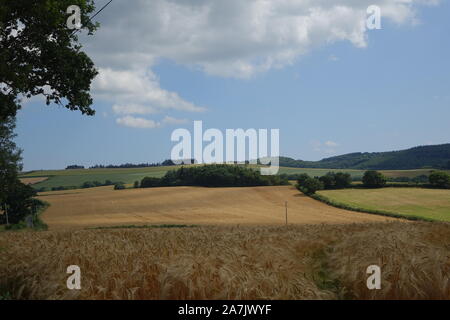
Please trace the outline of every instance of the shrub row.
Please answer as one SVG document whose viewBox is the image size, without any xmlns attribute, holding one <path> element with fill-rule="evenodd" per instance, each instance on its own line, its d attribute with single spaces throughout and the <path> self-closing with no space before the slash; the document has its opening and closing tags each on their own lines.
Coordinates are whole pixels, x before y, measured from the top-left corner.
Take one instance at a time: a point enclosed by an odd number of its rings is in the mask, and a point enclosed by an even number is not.
<svg viewBox="0 0 450 320">
<path fill-rule="evenodd" d="M 111 180 L 107 180 L 103 183 L 98 181 L 88 181 L 84 182 L 81 186 L 63 186 L 53 187 L 52 186 L 51 191 L 57 191 L 70 190 L 82 188 L 82 189 L 98 187 L 103 186 L 110 186 L 114 185 L 115 186 L 119 184 L 123 184 L 123 182 L 112 182 Z M 45 188 L 41 188 L 36 190 L 39 192 L 43 192 L 47 190 Z"/>
<path fill-rule="evenodd" d="M 330 172 L 325 175 L 321 177 L 316 177 L 312 178 L 306 174 L 302 174 L 297 181 L 297 188 L 301 191 L 308 195 L 313 194 L 317 191 L 325 189 L 327 190 L 334 189 L 338 189 L 349 188 L 352 184 L 352 179 L 350 174 L 341 172 L 333 173 L 335 172 Z"/>
<path fill-rule="evenodd" d="M 348 188 L 371 188 L 394 187 L 416 187 L 420 183 L 422 187 L 441 188 L 450 188 L 450 176 L 445 172 L 433 171 L 428 178 L 424 175 L 413 178 L 402 177 L 388 180 L 384 175 L 377 171 L 369 170 L 364 173 L 362 180 L 363 184 L 361 185 L 352 185 L 352 179 L 348 173 L 335 173 L 331 172 L 324 176 L 311 178 L 306 174 L 298 175 L 297 188 L 306 194 L 310 195 L 319 190 L 339 189 Z M 394 182 L 397 181 L 400 183 L 388 183 L 388 181 Z"/>
<path fill-rule="evenodd" d="M 233 187 L 256 186 L 263 186 L 286 185 L 290 183 L 287 179 L 280 176 L 262 176 L 259 171 L 243 166 L 218 164 L 216 165 L 207 165 L 191 167 L 182 167 L 177 170 L 168 171 L 162 178 L 146 177 L 140 183 L 141 188 L 163 187 L 170 186 L 192 186 L 215 187 Z"/>
</svg>

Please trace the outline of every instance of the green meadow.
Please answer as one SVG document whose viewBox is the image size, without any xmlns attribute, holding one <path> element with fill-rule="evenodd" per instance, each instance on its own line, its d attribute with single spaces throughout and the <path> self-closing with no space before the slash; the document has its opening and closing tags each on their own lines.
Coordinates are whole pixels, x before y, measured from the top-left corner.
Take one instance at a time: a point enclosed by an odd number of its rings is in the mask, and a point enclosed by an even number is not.
<svg viewBox="0 0 450 320">
<path fill-rule="evenodd" d="M 364 210 L 373 210 L 389 212 L 405 216 L 413 216 L 426 218 L 436 220 L 450 222 L 450 190 L 446 189 L 407 188 L 406 188 L 382 188 L 378 189 L 357 189 L 327 190 L 319 191 L 318 194 L 327 198 L 335 203 L 343 204 L 349 207 Z"/>
<path fill-rule="evenodd" d="M 42 182 L 33 185 L 36 189 L 43 188 L 50 189 L 53 187 L 66 186 L 81 186 L 84 182 L 91 181 L 98 181 L 103 183 L 107 180 L 114 182 L 122 182 L 129 184 L 148 176 L 149 177 L 161 177 L 169 170 L 176 169 L 178 166 L 172 166 L 170 167 L 159 167 L 137 168 L 92 169 L 59 170 L 33 171 L 20 176 L 21 178 L 42 177 L 48 177 L 48 179 Z"/>
</svg>

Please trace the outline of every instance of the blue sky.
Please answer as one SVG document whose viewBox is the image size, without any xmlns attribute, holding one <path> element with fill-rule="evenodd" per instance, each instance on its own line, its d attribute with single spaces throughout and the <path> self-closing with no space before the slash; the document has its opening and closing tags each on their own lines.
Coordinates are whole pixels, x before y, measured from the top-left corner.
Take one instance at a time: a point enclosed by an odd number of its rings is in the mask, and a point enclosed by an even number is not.
<svg viewBox="0 0 450 320">
<path fill-rule="evenodd" d="M 266 69 L 250 76 L 236 77 L 226 74 L 226 64 L 210 65 L 211 57 L 204 61 L 176 54 L 153 54 L 151 63 L 143 64 L 155 77 L 158 89 L 178 94 L 179 99 L 174 104 L 187 102 L 207 110 L 202 112 L 192 112 L 185 108 L 170 107 L 140 115 L 161 122 L 164 117 L 185 119 L 184 123 L 141 128 L 120 125 L 119 116 L 112 109 L 114 98 L 108 99 L 94 92 L 96 117 L 89 117 L 54 106 L 47 107 L 40 99 L 32 99 L 19 113 L 17 125 L 17 143 L 23 150 L 24 170 L 63 168 L 70 164 L 86 165 L 155 162 L 167 159 L 174 144 L 170 140 L 171 131 L 180 127 L 192 129 L 192 120 L 203 120 L 204 128 L 269 128 L 280 128 L 280 154 L 298 159 L 315 160 L 334 155 L 363 151 L 384 151 L 402 149 L 420 145 L 450 143 L 449 121 L 450 117 L 450 4 L 445 0 L 437 6 L 418 6 L 416 18 L 420 23 L 398 23 L 382 18 L 383 29 L 367 31 L 367 47 L 361 48 L 346 40 L 309 47 L 306 54 L 298 54 L 287 64 Z M 102 37 L 107 38 L 109 16 L 106 14 L 98 20 L 107 27 L 105 32 L 99 31 L 86 46 L 96 62 L 101 61 L 101 68 L 110 68 L 107 57 L 111 50 L 102 52 L 92 44 L 101 44 Z M 236 55 L 240 52 L 227 52 L 226 41 L 220 55 Z M 126 69 L 113 65 L 118 70 Z"/>
</svg>

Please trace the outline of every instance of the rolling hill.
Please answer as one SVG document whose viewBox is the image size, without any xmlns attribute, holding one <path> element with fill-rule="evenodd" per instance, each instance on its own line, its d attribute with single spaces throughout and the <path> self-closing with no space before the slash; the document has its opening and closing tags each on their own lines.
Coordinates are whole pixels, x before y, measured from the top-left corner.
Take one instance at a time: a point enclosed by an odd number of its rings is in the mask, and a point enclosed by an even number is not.
<svg viewBox="0 0 450 320">
<path fill-rule="evenodd" d="M 405 150 L 385 152 L 363 153 L 352 153 L 323 159 L 319 161 L 311 161 L 295 160 L 291 158 L 283 157 L 280 158 L 280 166 L 286 167 L 307 168 L 323 168 L 346 169 L 356 169 L 365 170 L 369 169 L 380 170 L 405 170 L 427 168 L 450 169 L 450 144 L 441 144 L 443 145 L 420 146 Z"/>
</svg>

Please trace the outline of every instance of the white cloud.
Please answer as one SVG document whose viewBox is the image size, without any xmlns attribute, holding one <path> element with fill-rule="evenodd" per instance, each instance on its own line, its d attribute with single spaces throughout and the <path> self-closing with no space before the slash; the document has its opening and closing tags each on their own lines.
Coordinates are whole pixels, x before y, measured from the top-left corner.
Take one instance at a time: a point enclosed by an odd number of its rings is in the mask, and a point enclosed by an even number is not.
<svg viewBox="0 0 450 320">
<path fill-rule="evenodd" d="M 155 74 L 150 71 L 144 72 L 144 71 L 132 69 L 128 70 L 115 70 L 108 68 L 99 68 L 99 74 L 93 83 L 93 89 L 97 97 L 103 100 L 111 101 L 115 103 L 113 109 L 115 113 L 130 114 L 147 114 L 169 109 L 181 111 L 194 112 L 200 112 L 206 109 L 195 105 L 180 98 L 177 93 L 167 91 L 161 88 L 158 80 Z"/>
<path fill-rule="evenodd" d="M 245 0 L 220 0 L 216 1 L 198 0 L 136 0 L 131 2 L 127 1 L 118 1 L 110 5 L 102 14 L 102 26 L 97 32 L 95 38 L 87 47 L 97 57 L 97 61 L 113 68 L 128 68 L 154 65 L 158 58 L 167 58 L 183 64 L 196 66 L 210 74 L 233 77 L 248 77 L 271 68 L 289 65 L 302 55 L 316 47 L 339 41 L 348 41 L 358 47 L 365 47 L 367 43 L 367 35 L 365 26 L 366 10 L 369 5 L 377 5 L 381 7 L 382 17 L 398 23 L 416 22 L 416 5 L 425 4 L 431 5 L 439 3 L 435 0 Z"/>
<path fill-rule="evenodd" d="M 135 128 L 156 128 L 160 126 L 160 124 L 152 120 L 149 120 L 142 118 L 130 116 L 124 116 L 126 117 L 118 118 L 116 121 L 118 124 L 123 126 Z"/>
<path fill-rule="evenodd" d="M 225 77 L 248 78 L 268 70 L 287 66 L 315 48 L 341 41 L 347 41 L 360 48 L 366 47 L 368 35 L 365 25 L 366 10 L 369 5 L 381 6 L 382 19 L 400 24 L 417 23 L 416 12 L 418 5 L 435 5 L 440 2 L 436 0 L 225 0 L 210 1 L 206 0 L 136 0 L 132 1 L 114 1 L 99 17 L 101 26 L 94 36 L 86 38 L 86 50 L 100 68 L 100 74 L 94 86 L 97 99 L 110 101 L 115 105 L 114 112 L 121 114 L 147 114 L 171 110 L 197 112 L 205 109 L 182 98 L 176 93 L 161 88 L 157 76 L 150 70 L 162 59 L 169 59 L 177 63 L 198 69 L 208 74 Z"/>
<path fill-rule="evenodd" d="M 187 123 L 189 121 L 186 119 L 179 119 L 168 116 L 166 116 L 159 122 L 152 120 L 128 115 L 123 117 L 116 119 L 116 123 L 122 126 L 134 128 L 147 129 L 160 128 L 166 125 L 179 125 Z"/>
</svg>

